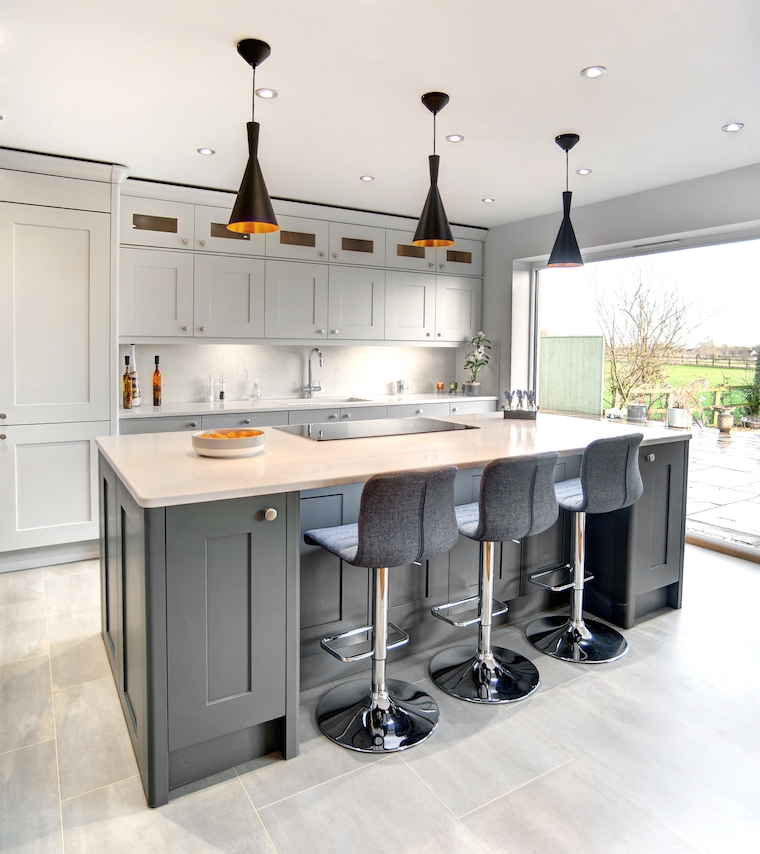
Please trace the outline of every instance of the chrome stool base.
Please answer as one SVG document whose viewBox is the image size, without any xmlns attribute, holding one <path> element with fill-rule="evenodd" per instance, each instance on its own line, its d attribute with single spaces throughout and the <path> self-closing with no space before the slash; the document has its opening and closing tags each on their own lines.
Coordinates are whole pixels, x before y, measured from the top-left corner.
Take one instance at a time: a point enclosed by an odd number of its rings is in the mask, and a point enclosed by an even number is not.
<svg viewBox="0 0 760 854">
<path fill-rule="evenodd" d="M 434 699 L 412 684 L 396 680 L 387 680 L 386 685 L 389 695 L 387 706 L 373 702 L 368 684 L 363 680 L 357 680 L 335 687 L 322 698 L 317 709 L 317 723 L 320 730 L 327 738 L 345 748 L 368 753 L 384 753 L 401 751 L 420 743 L 429 737 L 438 725 L 439 711 Z"/>
<path fill-rule="evenodd" d="M 584 629 L 580 631 L 567 617 L 557 616 L 540 618 L 530 623 L 526 630 L 526 637 L 533 646 L 543 653 L 565 661 L 585 663 L 604 663 L 614 661 L 625 655 L 628 650 L 627 640 L 613 628 L 596 620 L 583 620 Z"/>
<path fill-rule="evenodd" d="M 478 657 L 476 645 L 454 647 L 443 650 L 434 657 L 430 665 L 431 677 L 438 687 L 456 698 L 475 703 L 507 703 L 521 700 L 533 693 L 539 686 L 539 673 L 535 666 L 526 658 L 510 650 L 499 647 L 491 647 L 492 660 L 490 664 Z"/>
</svg>

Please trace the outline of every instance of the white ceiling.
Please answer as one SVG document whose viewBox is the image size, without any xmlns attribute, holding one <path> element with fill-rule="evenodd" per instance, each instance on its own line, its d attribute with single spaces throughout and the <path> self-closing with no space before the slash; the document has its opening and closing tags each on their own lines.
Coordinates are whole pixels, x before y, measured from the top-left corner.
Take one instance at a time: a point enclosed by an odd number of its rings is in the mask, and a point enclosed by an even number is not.
<svg viewBox="0 0 760 854">
<path fill-rule="evenodd" d="M 452 100 L 438 118 L 441 193 L 451 222 L 488 226 L 560 210 L 565 157 L 552 141 L 559 132 L 577 132 L 582 138 L 569 157 L 575 206 L 760 162 L 760 2 L 756 0 L 314 0 L 2 0 L 0 20 L 0 145 L 125 164 L 136 177 L 236 190 L 246 162 L 245 122 L 250 120 L 251 72 L 235 48 L 240 38 L 257 37 L 271 44 L 272 56 L 257 70 L 257 87 L 270 86 L 280 93 L 275 101 L 256 100 L 256 118 L 261 124 L 260 161 L 271 195 L 418 216 L 428 188 L 427 158 L 432 146 L 432 117 L 419 101 L 426 90 L 446 91 Z M 606 65 L 608 74 L 590 81 L 579 70 L 591 64 Z M 744 130 L 733 135 L 719 130 L 730 121 L 745 122 Z M 464 133 L 465 141 L 454 146 L 443 139 L 452 132 Z M 195 153 L 201 145 L 217 150 L 212 158 Z M 587 166 L 594 172 L 583 179 L 573 172 Z M 374 183 L 360 182 L 363 173 L 376 176 Z M 490 206 L 479 201 L 488 195 L 498 200 Z"/>
</svg>

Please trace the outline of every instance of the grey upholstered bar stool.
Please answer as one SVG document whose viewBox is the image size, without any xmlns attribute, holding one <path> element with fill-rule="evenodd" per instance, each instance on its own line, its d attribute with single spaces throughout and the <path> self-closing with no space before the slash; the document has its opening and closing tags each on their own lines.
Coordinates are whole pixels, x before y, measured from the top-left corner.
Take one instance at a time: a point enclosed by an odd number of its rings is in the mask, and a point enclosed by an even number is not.
<svg viewBox="0 0 760 854">
<path fill-rule="evenodd" d="M 307 543 L 321 546 L 351 565 L 373 569 L 373 624 L 322 640 L 322 647 L 340 660 L 349 661 L 372 657 L 371 686 L 361 679 L 341 685 L 326 693 L 317 707 L 317 722 L 322 733 L 337 744 L 356 751 L 382 753 L 403 750 L 423 741 L 434 731 L 438 722 L 438 707 L 433 699 L 414 685 L 397 680 L 386 680 L 387 651 L 407 643 L 409 636 L 388 621 L 389 601 L 389 568 L 421 561 L 450 550 L 458 538 L 454 506 L 456 466 L 382 474 L 371 477 L 363 487 L 357 524 L 310 530 L 303 536 Z M 373 651 L 345 657 L 329 645 L 334 640 L 367 632 L 372 634 Z M 400 641 L 388 645 L 388 625 L 403 637 Z"/>
<path fill-rule="evenodd" d="M 537 534 L 550 527 L 558 518 L 558 508 L 554 490 L 554 471 L 558 453 L 551 452 L 492 461 L 483 469 L 478 502 L 456 507 L 456 516 L 460 534 L 480 542 L 480 575 L 478 596 L 433 608 L 434 615 L 456 626 L 479 624 L 478 644 L 452 647 L 437 654 L 431 662 L 430 673 L 438 687 L 457 698 L 476 703 L 506 703 L 522 699 L 534 691 L 539 685 L 539 672 L 528 659 L 508 649 L 491 646 L 492 618 L 506 612 L 507 606 L 493 599 L 495 543 Z M 475 618 L 458 620 L 445 614 L 450 608 L 477 601 L 478 613 Z"/>
<path fill-rule="evenodd" d="M 529 579 L 534 583 L 555 591 L 573 589 L 570 617 L 544 617 L 531 622 L 526 629 L 527 638 L 539 651 L 556 658 L 572 662 L 602 663 L 616 660 L 627 652 L 627 643 L 624 637 L 613 628 L 597 620 L 583 620 L 583 595 L 585 582 L 594 577 L 585 573 L 585 514 L 607 513 L 630 506 L 641 497 L 643 486 L 639 470 L 638 449 L 644 435 L 636 433 L 590 442 L 582 456 L 580 477 L 560 482 L 555 485 L 559 506 L 573 513 L 572 546 L 571 580 L 568 584 L 549 585 L 539 579 L 552 571 L 535 572 Z"/>
</svg>

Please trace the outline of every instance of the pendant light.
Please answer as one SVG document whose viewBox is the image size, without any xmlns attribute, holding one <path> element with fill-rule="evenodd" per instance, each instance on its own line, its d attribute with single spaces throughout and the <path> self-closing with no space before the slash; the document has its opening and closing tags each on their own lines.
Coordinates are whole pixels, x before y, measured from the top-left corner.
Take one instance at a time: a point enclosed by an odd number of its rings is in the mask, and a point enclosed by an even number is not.
<svg viewBox="0 0 760 854">
<path fill-rule="evenodd" d="M 269 45 L 257 39 L 246 39 L 239 42 L 237 46 L 238 52 L 253 69 L 252 119 L 247 125 L 249 156 L 246 168 L 227 228 L 234 232 L 252 234 L 263 234 L 277 231 L 279 227 L 271 203 L 257 157 L 259 130 L 259 124 L 254 121 L 255 107 L 255 79 L 256 67 L 270 55 L 271 50 Z"/>
<path fill-rule="evenodd" d="M 439 156 L 435 154 L 436 130 L 436 115 L 449 102 L 449 97 L 446 93 L 430 92 L 423 95 L 421 99 L 423 104 L 433 115 L 433 154 L 429 156 L 430 182 L 431 186 L 412 242 L 415 246 L 438 247 L 454 245 L 454 241 L 438 189 L 437 183 L 439 167 Z"/>
<path fill-rule="evenodd" d="M 558 135 L 555 139 L 556 144 L 566 152 L 566 190 L 563 194 L 563 219 L 548 262 L 547 267 L 576 267 L 584 264 L 578 245 L 570 218 L 570 211 L 572 194 L 569 190 L 569 150 L 573 148 L 579 140 L 579 135 L 571 133 Z"/>
</svg>

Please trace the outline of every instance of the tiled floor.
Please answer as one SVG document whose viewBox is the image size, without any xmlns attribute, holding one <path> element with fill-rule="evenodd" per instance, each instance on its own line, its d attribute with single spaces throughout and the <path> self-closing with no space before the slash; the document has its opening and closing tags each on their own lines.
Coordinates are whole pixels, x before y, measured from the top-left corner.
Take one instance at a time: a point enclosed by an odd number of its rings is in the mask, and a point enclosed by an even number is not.
<svg viewBox="0 0 760 854">
<path fill-rule="evenodd" d="M 743 547 L 760 548 L 760 431 L 733 431 L 727 436 L 712 428 L 699 429 L 694 427 L 690 447 L 689 478 L 687 509 L 687 532 L 724 540 Z"/>
<path fill-rule="evenodd" d="M 317 734 L 313 712 L 327 685 L 302 694 L 303 739 L 301 756 L 286 763 L 274 754 L 190 788 L 161 809 L 147 809 L 98 629 L 98 575 L 94 561 L 0 575 L 0 851 L 22 854 L 261 852 L 329 854 L 513 852 L 517 854 L 615 854 L 687 852 L 757 853 L 760 836 L 760 635 L 756 629 L 760 565 L 687 546 L 684 609 L 666 612 L 626 632 L 631 650 L 619 663 L 591 667 L 562 663 L 531 651 L 516 626 L 499 629 L 496 640 L 535 659 L 543 680 L 537 695 L 516 705 L 485 708 L 459 702 L 436 690 L 427 678 L 428 653 L 391 664 L 391 675 L 419 682 L 434 694 L 441 708 L 441 725 L 428 742 L 406 752 L 378 759 L 340 749 Z"/>
</svg>

